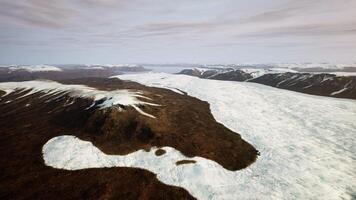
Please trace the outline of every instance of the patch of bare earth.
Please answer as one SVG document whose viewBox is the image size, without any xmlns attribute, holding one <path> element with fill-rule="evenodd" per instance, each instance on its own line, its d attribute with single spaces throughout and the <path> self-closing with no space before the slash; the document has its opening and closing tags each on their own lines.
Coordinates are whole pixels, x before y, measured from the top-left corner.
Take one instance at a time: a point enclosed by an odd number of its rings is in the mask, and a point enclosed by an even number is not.
<svg viewBox="0 0 356 200">
<path fill-rule="evenodd" d="M 166 152 L 164 149 L 158 149 L 155 151 L 155 155 L 158 156 L 164 155 Z"/>
</svg>

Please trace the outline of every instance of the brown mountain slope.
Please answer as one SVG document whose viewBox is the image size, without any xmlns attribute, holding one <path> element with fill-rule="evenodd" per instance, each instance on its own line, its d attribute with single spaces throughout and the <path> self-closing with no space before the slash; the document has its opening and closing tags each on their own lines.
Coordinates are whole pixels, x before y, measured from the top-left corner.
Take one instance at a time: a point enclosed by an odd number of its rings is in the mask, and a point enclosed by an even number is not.
<svg viewBox="0 0 356 200">
<path fill-rule="evenodd" d="M 271 74 L 267 74 L 247 81 L 258 83 L 275 87 L 304 93 L 316 95 L 334 97 L 341 98 L 356 99 L 356 76 L 337 76 L 333 74 L 329 74 L 323 73 L 319 74 L 301 73 L 291 73 L 287 73 Z"/>
</svg>

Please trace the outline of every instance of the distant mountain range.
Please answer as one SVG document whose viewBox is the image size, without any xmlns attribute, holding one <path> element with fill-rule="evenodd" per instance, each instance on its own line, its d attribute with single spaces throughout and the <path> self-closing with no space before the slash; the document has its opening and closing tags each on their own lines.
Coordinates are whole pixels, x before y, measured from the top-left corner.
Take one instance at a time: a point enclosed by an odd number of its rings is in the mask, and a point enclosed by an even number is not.
<svg viewBox="0 0 356 200">
<path fill-rule="evenodd" d="M 24 81 L 28 80 L 41 79 L 60 80 L 64 77 L 68 79 L 72 78 L 95 77 L 99 77 L 106 78 L 111 76 L 126 73 L 139 72 L 150 71 L 139 65 L 127 65 L 121 64 L 123 65 L 54 65 L 56 66 L 48 65 L 18 65 L 0 66 L 0 82 L 11 81 Z"/>
<path fill-rule="evenodd" d="M 343 98 L 356 99 L 356 72 L 356 68 L 348 67 L 342 69 L 332 70 L 329 68 L 323 70 L 325 71 L 329 71 L 329 73 L 315 71 L 323 71 L 321 68 L 292 68 L 294 69 L 286 68 L 268 68 L 246 67 L 247 66 L 239 68 L 201 68 L 185 69 L 178 73 L 206 79 L 253 82 L 284 89 L 310 94 L 333 97 Z M 309 71 L 307 72 L 300 72 L 302 71 Z"/>
</svg>

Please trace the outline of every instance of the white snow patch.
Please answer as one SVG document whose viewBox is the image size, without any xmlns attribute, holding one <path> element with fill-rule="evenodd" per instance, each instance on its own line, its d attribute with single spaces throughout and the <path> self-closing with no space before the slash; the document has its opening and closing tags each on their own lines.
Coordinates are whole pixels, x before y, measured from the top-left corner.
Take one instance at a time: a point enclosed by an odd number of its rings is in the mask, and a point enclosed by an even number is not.
<svg viewBox="0 0 356 200">
<path fill-rule="evenodd" d="M 331 93 L 332 96 L 338 94 L 339 94 L 347 90 L 348 90 L 348 88 L 344 88 L 342 89 Z"/>
<path fill-rule="evenodd" d="M 149 152 L 142 150 L 137 151 L 127 155 L 107 155 L 94 146 L 91 142 L 81 140 L 74 136 L 64 135 L 50 139 L 43 147 L 42 151 L 45 164 L 54 168 L 70 170 L 77 170 L 91 168 L 124 167 L 134 167 L 148 170 L 156 174 L 159 180 L 166 184 L 173 185 L 186 188 L 191 194 L 199 199 L 216 199 L 217 196 L 220 199 L 234 199 L 234 194 L 230 193 L 220 194 L 214 197 L 216 188 L 231 188 L 236 184 L 234 179 L 239 179 L 239 173 L 233 172 L 225 169 L 215 162 L 201 157 L 196 157 L 188 158 L 175 149 L 170 147 L 161 147 L 167 152 L 160 156 L 155 156 L 156 147 L 151 148 Z M 193 164 L 175 165 L 176 162 L 185 159 L 194 160 L 197 162 Z"/>
<path fill-rule="evenodd" d="M 102 70 L 106 69 L 102 66 L 88 66 L 84 68 L 87 69 L 96 69 Z"/>
<path fill-rule="evenodd" d="M 257 68 L 240 68 L 240 70 L 246 73 L 248 73 L 254 78 L 261 76 L 265 74 L 266 74 L 266 70 L 265 69 Z"/>
<path fill-rule="evenodd" d="M 335 74 L 337 76 L 356 76 L 356 72 L 331 72 L 331 74 Z"/>
<path fill-rule="evenodd" d="M 126 67 L 131 67 L 133 68 L 138 67 L 141 65 L 133 64 L 89 64 L 85 66 L 92 67 L 99 66 L 111 68 L 115 68 Z"/>
<path fill-rule="evenodd" d="M 6 93 L 1 96 L 1 97 L 5 97 L 6 96 L 12 92 L 14 91 L 12 89 L 0 88 L 0 90 L 4 91 Z"/>
<path fill-rule="evenodd" d="M 218 69 L 207 68 L 203 68 L 195 67 L 197 68 L 193 68 L 193 70 L 199 72 L 201 76 L 204 72 L 212 70 L 218 71 Z"/>
<path fill-rule="evenodd" d="M 107 91 L 101 90 L 83 85 L 68 85 L 46 80 L 47 81 L 36 81 L 14 82 L 6 82 L 0 83 L 0 89 L 5 91 L 7 95 L 17 90 L 22 90 L 27 92 L 22 95 L 16 99 L 25 97 L 38 92 L 46 93 L 42 97 L 46 96 L 55 95 L 62 93 L 69 95 L 70 97 L 91 99 L 95 101 L 103 100 L 104 101 L 97 106 L 102 109 L 117 105 L 131 106 L 136 109 L 140 113 L 150 117 L 155 117 L 151 115 L 144 112 L 136 106 L 144 104 L 154 106 L 160 106 L 157 104 L 146 102 L 139 99 L 150 99 L 144 96 L 141 92 L 137 91 L 125 90 L 117 90 Z M 73 101 L 65 105 L 69 105 L 73 103 L 75 99 Z"/>
<path fill-rule="evenodd" d="M 29 72 L 33 72 L 50 71 L 63 71 L 59 68 L 54 66 L 44 65 L 30 65 L 26 66 L 12 66 L 8 68 L 12 71 L 24 70 Z"/>
<path fill-rule="evenodd" d="M 215 118 L 229 128 L 241 134 L 243 138 L 256 147 L 262 153 L 258 160 L 244 171 L 229 172 L 216 165 L 194 171 L 189 174 L 173 174 L 164 178 L 175 179 L 176 183 L 186 189 L 194 196 L 201 199 L 351 199 L 356 191 L 356 170 L 355 166 L 356 150 L 355 134 L 356 130 L 356 101 L 309 95 L 247 82 L 233 82 L 201 79 L 194 77 L 182 75 L 172 75 L 160 73 L 154 74 L 143 74 L 121 75 L 119 79 L 127 79 L 151 86 L 177 88 L 186 92 L 190 95 L 209 102 L 211 106 L 211 110 Z M 193 166 L 181 165 L 182 171 Z M 222 185 L 214 184 L 212 180 L 216 180 Z M 168 183 L 160 174 L 160 180 Z M 202 178 L 197 182 L 197 176 Z M 200 167 L 202 161 L 198 160 Z"/>
<path fill-rule="evenodd" d="M 330 69 L 334 69 L 336 70 L 341 69 L 347 67 L 353 67 L 356 65 L 352 64 L 344 64 L 340 63 L 336 64 L 330 63 L 279 63 L 274 65 L 283 68 L 315 68 Z"/>
</svg>

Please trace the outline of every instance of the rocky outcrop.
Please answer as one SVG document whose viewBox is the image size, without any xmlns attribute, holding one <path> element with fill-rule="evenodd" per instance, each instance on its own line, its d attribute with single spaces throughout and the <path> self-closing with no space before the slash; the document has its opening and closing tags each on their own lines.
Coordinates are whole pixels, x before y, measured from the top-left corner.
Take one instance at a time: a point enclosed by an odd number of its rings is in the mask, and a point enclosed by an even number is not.
<svg viewBox="0 0 356 200">
<path fill-rule="evenodd" d="M 252 78 L 252 76 L 251 75 L 240 70 L 231 70 L 226 72 L 218 73 L 215 75 L 210 76 L 209 79 L 220 80 L 237 81 L 241 81 L 239 82 L 245 81 Z"/>
</svg>

